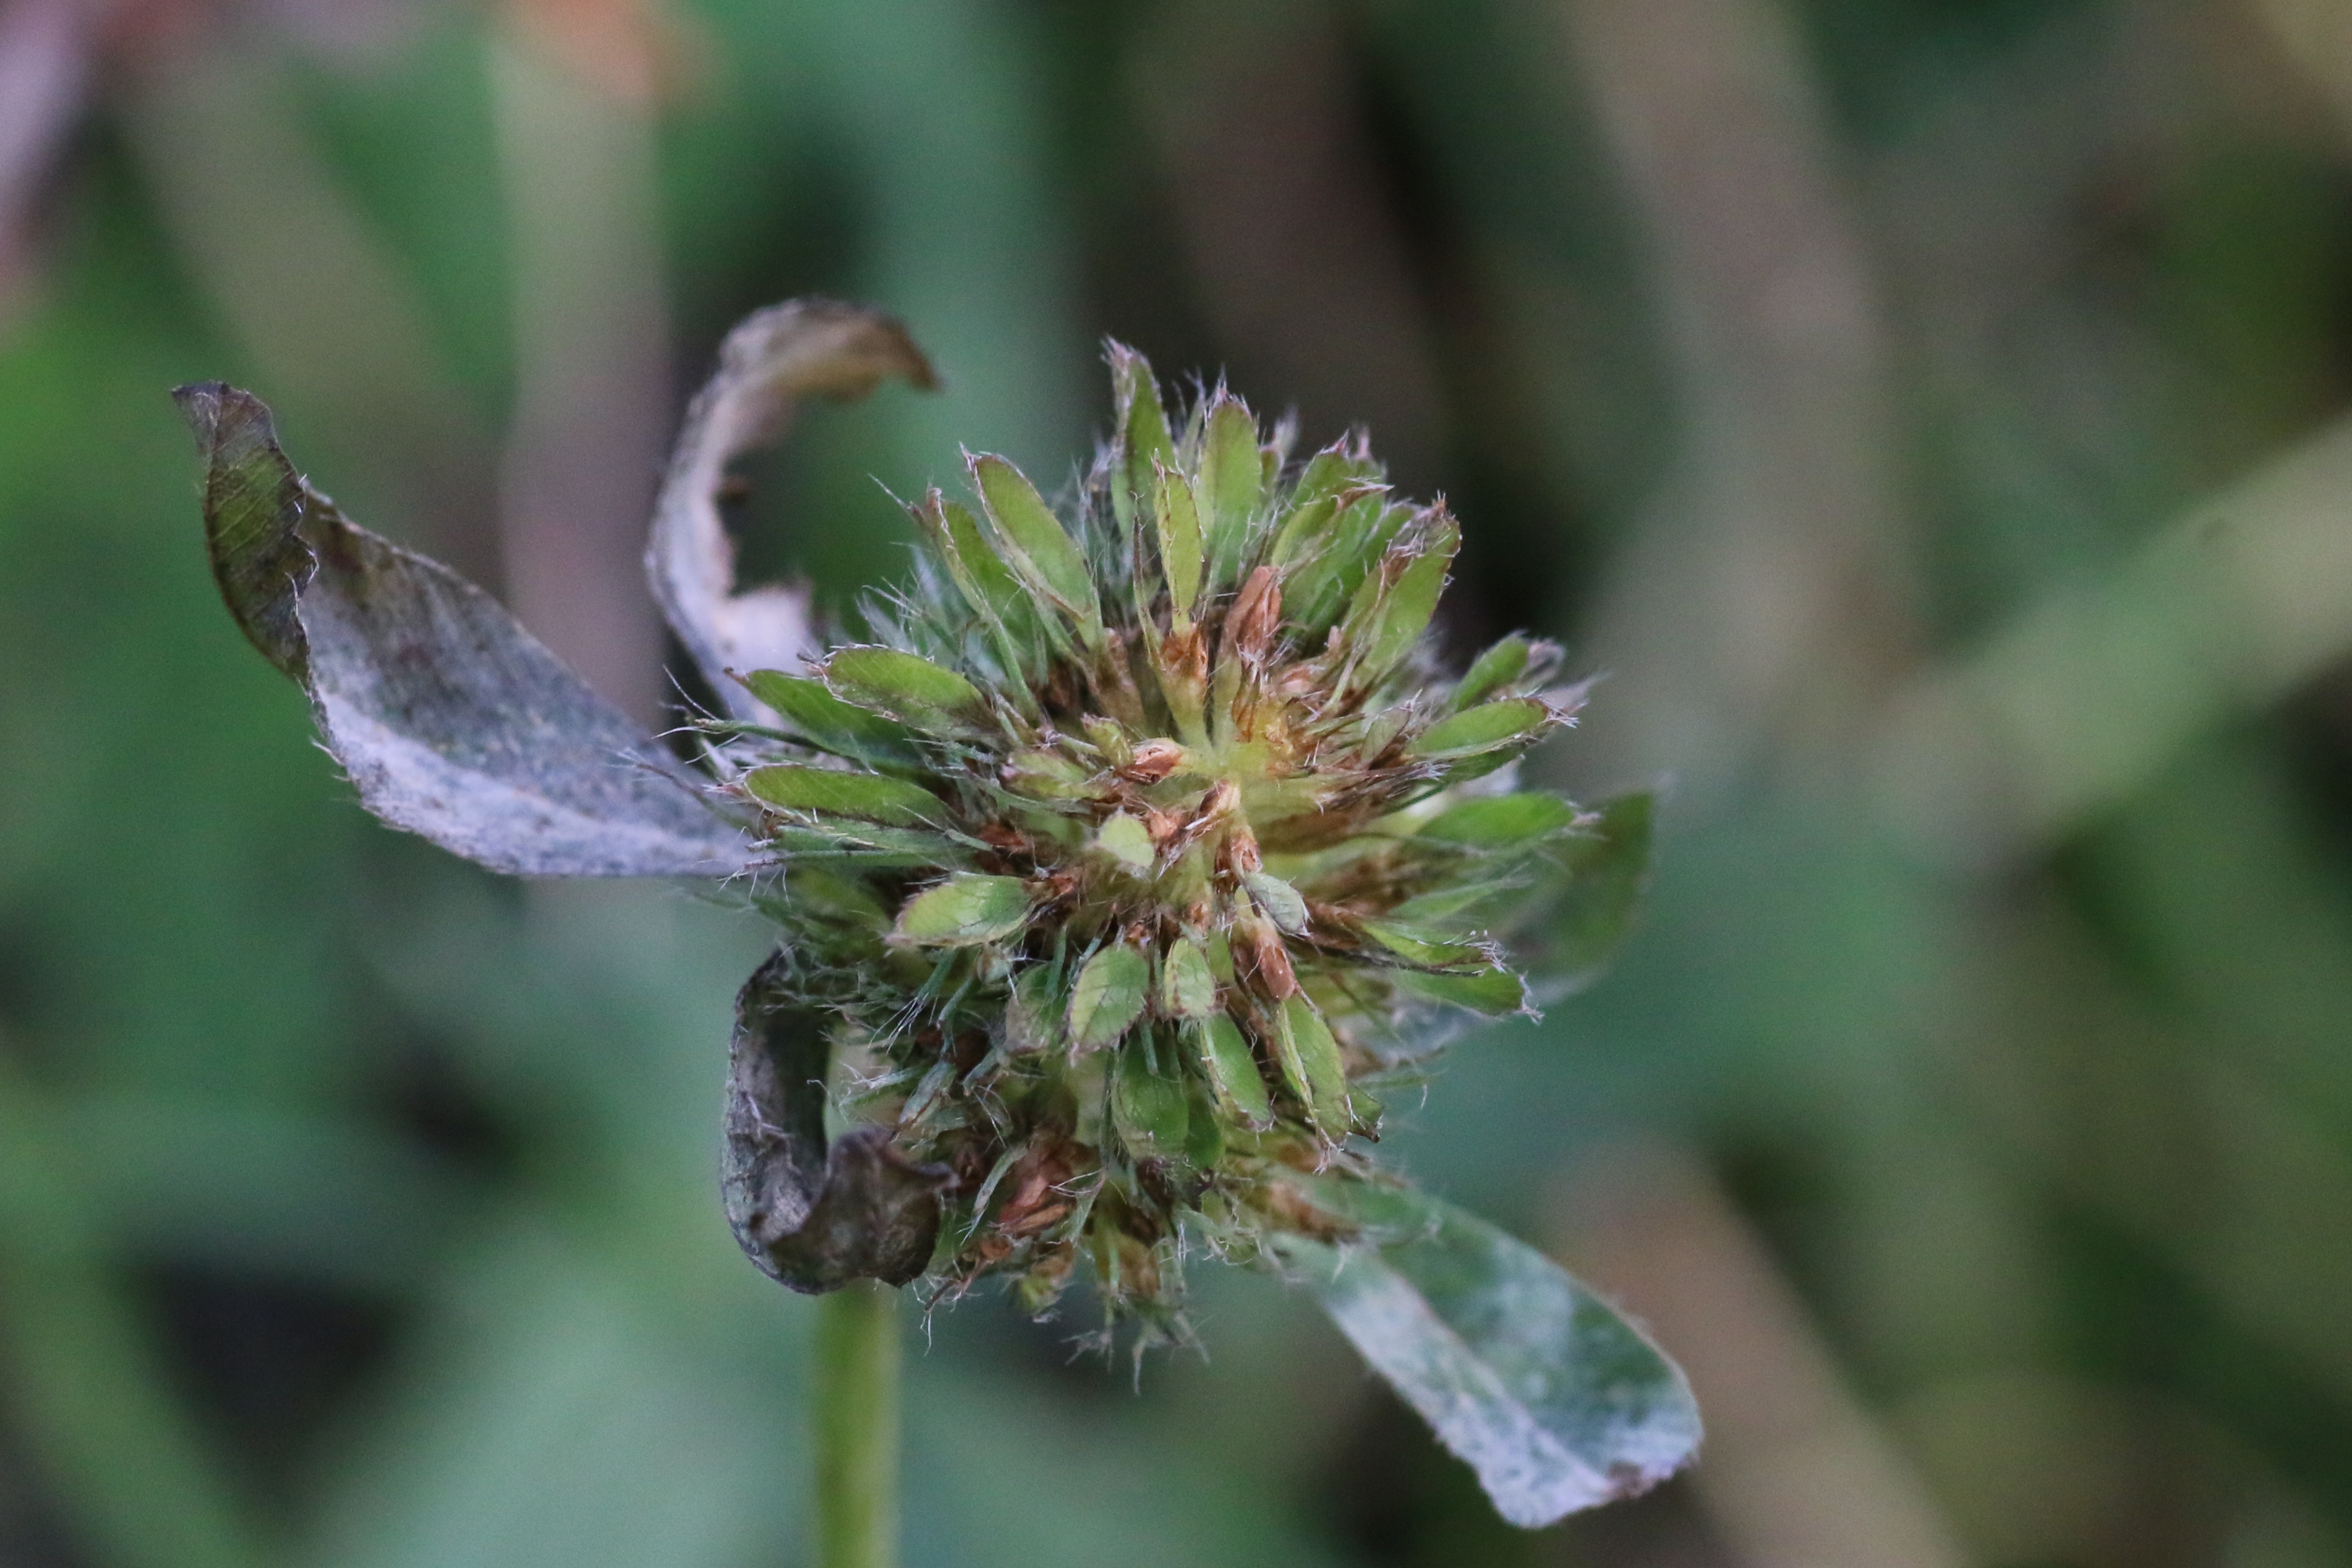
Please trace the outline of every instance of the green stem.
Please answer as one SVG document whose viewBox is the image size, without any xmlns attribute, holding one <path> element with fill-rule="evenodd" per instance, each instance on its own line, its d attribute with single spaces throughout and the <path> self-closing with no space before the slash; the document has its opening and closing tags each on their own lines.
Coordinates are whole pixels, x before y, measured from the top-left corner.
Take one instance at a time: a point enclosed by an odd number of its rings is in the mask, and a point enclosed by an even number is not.
<svg viewBox="0 0 2352 1568">
<path fill-rule="evenodd" d="M 816 1457 L 820 1568 L 895 1568 L 897 1562 L 897 1499 L 900 1347 L 895 1318 L 896 1289 L 865 1281 L 821 1297 L 816 1344 Z"/>
</svg>

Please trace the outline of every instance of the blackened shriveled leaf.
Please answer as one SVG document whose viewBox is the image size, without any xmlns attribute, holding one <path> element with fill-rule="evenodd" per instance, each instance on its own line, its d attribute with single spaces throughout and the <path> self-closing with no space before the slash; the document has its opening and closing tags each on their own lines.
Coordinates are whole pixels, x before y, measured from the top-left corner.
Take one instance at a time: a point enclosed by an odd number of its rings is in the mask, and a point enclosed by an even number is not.
<svg viewBox="0 0 2352 1568">
<path fill-rule="evenodd" d="M 782 1001 L 789 960 L 781 952 L 756 970 L 739 995 L 726 1111 L 722 1192 L 729 1223 L 744 1252 L 767 1274 L 798 1292 L 823 1293 L 867 1277 L 901 1286 L 919 1276 L 931 1256 L 940 1223 L 937 1186 L 945 1173 L 912 1164 L 896 1152 L 885 1127 L 858 1128 L 828 1145 L 823 1126 L 829 1054 L 823 1016 Z"/>
<path fill-rule="evenodd" d="M 309 691 L 322 737 L 374 816 L 494 869 L 530 876 L 655 876 L 729 874 L 746 860 L 743 837 L 698 800 L 695 784 L 635 725 L 586 686 L 491 597 L 444 567 L 355 526 L 300 479 L 278 445 L 268 408 L 248 393 L 209 382 L 174 393 L 205 458 L 204 505 L 214 572 L 229 607 L 255 645 Z"/>
<path fill-rule="evenodd" d="M 780 436 L 798 398 L 813 395 L 854 401 L 893 374 L 926 390 L 936 384 L 930 366 L 898 321 L 882 313 L 831 300 L 799 299 L 760 310 L 732 330 L 721 348 L 719 367 L 689 407 L 658 501 L 647 552 L 647 568 L 656 595 L 673 627 L 719 698 L 736 719 L 760 722 L 768 717 L 757 698 L 729 678 L 729 670 L 792 669 L 817 647 L 809 626 L 806 591 L 777 584 L 736 593 L 733 547 L 718 508 L 718 496 L 730 461 Z"/>
<path fill-rule="evenodd" d="M 1284 1250 L 1312 1278 L 1326 1309 L 1370 1363 L 1427 1420 L 1448 1448 L 1471 1466 L 1504 1519 L 1526 1528 L 1545 1526 L 1574 1511 L 1646 1491 L 1688 1462 L 1701 1439 L 1700 1416 L 1682 1372 L 1635 1328 L 1549 1258 L 1481 1219 L 1412 1190 L 1326 1181 L 1317 1184 L 1316 1201 L 1363 1228 L 1363 1240 L 1339 1248 L 1294 1240 Z"/>
</svg>

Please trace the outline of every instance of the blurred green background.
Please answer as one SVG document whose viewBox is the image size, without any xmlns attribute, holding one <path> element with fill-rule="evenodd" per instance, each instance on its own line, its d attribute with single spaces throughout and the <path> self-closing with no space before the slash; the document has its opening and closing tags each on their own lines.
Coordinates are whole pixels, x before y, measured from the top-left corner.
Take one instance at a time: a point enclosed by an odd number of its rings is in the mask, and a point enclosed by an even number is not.
<svg viewBox="0 0 2352 1568">
<path fill-rule="evenodd" d="M 755 1275 L 730 1243 L 712 1189 L 729 1004 L 762 933 L 668 889 L 503 885 L 370 822 L 312 742 L 299 697 L 244 645 L 208 582 L 173 383 L 222 375 L 269 398 L 292 451 L 356 518 L 460 563 L 622 703 L 659 713 L 661 643 L 634 558 L 667 433 L 728 323 L 772 299 L 825 291 L 898 311 L 938 360 L 947 391 L 810 411 L 742 508 L 745 562 L 839 604 L 899 569 L 908 531 L 887 496 L 954 475 L 958 440 L 1061 475 L 1107 418 L 1102 334 L 1299 415 L 1313 442 L 1364 420 L 1409 492 L 1446 492 L 1467 528 L 1448 635 L 1537 628 L 1608 680 L 1544 765 L 1567 788 L 1668 787 L 1652 906 L 1614 976 L 1545 1018 L 1471 1037 L 1387 1141 L 1390 1158 L 1551 1250 L 1639 1311 L 1694 1373 L 1712 1429 L 1699 1469 L 1646 1499 L 1538 1534 L 1515 1534 L 1305 1301 L 1262 1277 L 1199 1273 L 1206 1355 L 1108 1368 L 984 1297 L 921 1321 L 911 1302 L 907 1546 L 911 1564 L 2312 1565 L 2352 1563 L 2352 10 L 2336 0 L 0 0 L 0 1563 L 9 1568 L 744 1568 L 806 1560 L 804 1302 Z"/>
</svg>

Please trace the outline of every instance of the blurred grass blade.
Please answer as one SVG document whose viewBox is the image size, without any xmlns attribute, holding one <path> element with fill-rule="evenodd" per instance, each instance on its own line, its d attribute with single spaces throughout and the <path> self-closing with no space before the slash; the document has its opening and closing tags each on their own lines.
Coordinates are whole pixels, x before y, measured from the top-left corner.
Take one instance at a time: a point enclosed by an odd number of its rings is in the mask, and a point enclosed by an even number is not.
<svg viewBox="0 0 2352 1568">
<path fill-rule="evenodd" d="M 112 1274 L 115 1260 L 100 1254 L 91 1217 L 72 1188 L 74 1161 L 48 1133 L 45 1110 L 29 1087 L 0 1062 L 0 1373 L 8 1388 L 12 1426 L 38 1453 L 46 1479 L 100 1561 L 124 1568 L 258 1568 L 271 1560 L 239 1510 L 196 1427 L 171 1396 L 174 1375 Z"/>
<path fill-rule="evenodd" d="M 1113 1123 L 1129 1147 L 1148 1157 L 1172 1158 L 1184 1152 L 1189 1129 L 1190 1101 L 1181 1073 L 1155 1071 L 1146 1037 L 1130 1039 L 1118 1053 L 1110 1089 Z"/>
<path fill-rule="evenodd" d="M 268 408 L 247 392 L 208 382 L 175 393 L 205 458 L 204 502 L 208 542 L 223 597 L 257 647 L 308 689 L 322 737 L 373 814 L 478 863 L 511 874 L 561 876 L 723 875 L 744 861 L 742 838 L 704 807 L 653 741 L 552 657 L 494 599 L 440 565 L 354 526 L 299 478 L 278 445 Z"/>
<path fill-rule="evenodd" d="M 1701 1433 L 1698 1411 L 1681 1371 L 1641 1333 L 1549 1259 L 1483 1220 L 1415 1192 L 1323 1182 L 1316 1194 L 1365 1227 L 1365 1242 L 1340 1249 L 1292 1243 L 1293 1255 L 1308 1266 L 1326 1310 L 1368 1361 L 1431 1425 L 1445 1446 L 1472 1467 L 1503 1518 L 1528 1529 L 1549 1524 L 1573 1511 L 1642 1493 L 1678 1470 L 1695 1453 Z"/>
<path fill-rule="evenodd" d="M 1978 867 L 2005 863 L 2050 843 L 2157 775 L 2193 738 L 2234 712 L 2271 701 L 2352 649 L 2352 528 L 2346 527 L 2343 499 L 2352 488 L 2352 419 L 2338 419 L 2191 510 L 2104 579 L 2055 587 L 1969 652 L 1925 673 L 1900 695 L 1873 748 L 1883 813 L 1909 842 L 1945 862 Z"/>
</svg>

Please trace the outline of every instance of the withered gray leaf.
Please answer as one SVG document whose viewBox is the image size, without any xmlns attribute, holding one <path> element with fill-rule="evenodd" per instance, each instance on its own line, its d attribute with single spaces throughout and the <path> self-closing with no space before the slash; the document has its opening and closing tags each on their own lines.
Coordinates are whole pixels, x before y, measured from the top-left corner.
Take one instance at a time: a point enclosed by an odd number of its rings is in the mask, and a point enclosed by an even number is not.
<svg viewBox="0 0 2352 1568">
<path fill-rule="evenodd" d="M 854 401 L 893 374 L 925 390 L 935 384 L 932 370 L 900 323 L 882 313 L 825 300 L 797 300 L 758 310 L 731 331 L 721 348 L 719 369 L 690 406 L 656 507 L 646 557 L 651 585 L 671 625 L 731 717 L 759 722 L 770 719 L 761 704 L 727 674 L 761 669 L 797 670 L 803 657 L 816 651 L 804 588 L 773 584 L 736 592 L 733 545 L 718 508 L 718 495 L 731 460 L 779 437 L 798 398 L 814 394 Z"/>
<path fill-rule="evenodd" d="M 1359 1242 L 1337 1247 L 1299 1240 L 1285 1241 L 1284 1253 L 1309 1274 L 1328 1313 L 1366 1359 L 1425 1418 L 1446 1447 L 1473 1468 L 1501 1516 L 1517 1526 L 1538 1528 L 1574 1511 L 1645 1491 L 1689 1462 L 1701 1440 L 1700 1416 L 1683 1373 L 1633 1326 L 1546 1257 L 1481 1219 L 1416 1191 L 1327 1181 L 1315 1187 L 1317 1200 L 1364 1228 Z"/>
<path fill-rule="evenodd" d="M 214 574 L 230 609 L 256 647 L 308 690 L 321 736 L 374 816 L 495 870 L 530 876 L 658 876 L 729 874 L 748 858 L 743 836 L 704 806 L 691 779 L 640 729 L 586 686 L 494 599 L 446 568 L 353 525 L 299 476 L 278 444 L 268 408 L 247 392 L 212 382 L 179 388 L 173 395 L 197 438 L 205 464 L 204 509 Z"/>
<path fill-rule="evenodd" d="M 821 1016 L 783 1000 L 788 958 L 780 952 L 756 970 L 739 995 L 726 1111 L 722 1191 L 729 1222 L 742 1250 L 765 1272 L 797 1291 L 820 1294 L 867 1277 L 901 1286 L 920 1275 L 931 1257 L 940 1219 L 936 1186 L 943 1173 L 911 1164 L 894 1150 L 887 1128 L 861 1127 L 827 1144 L 824 1121 L 829 1049 Z"/>
</svg>

